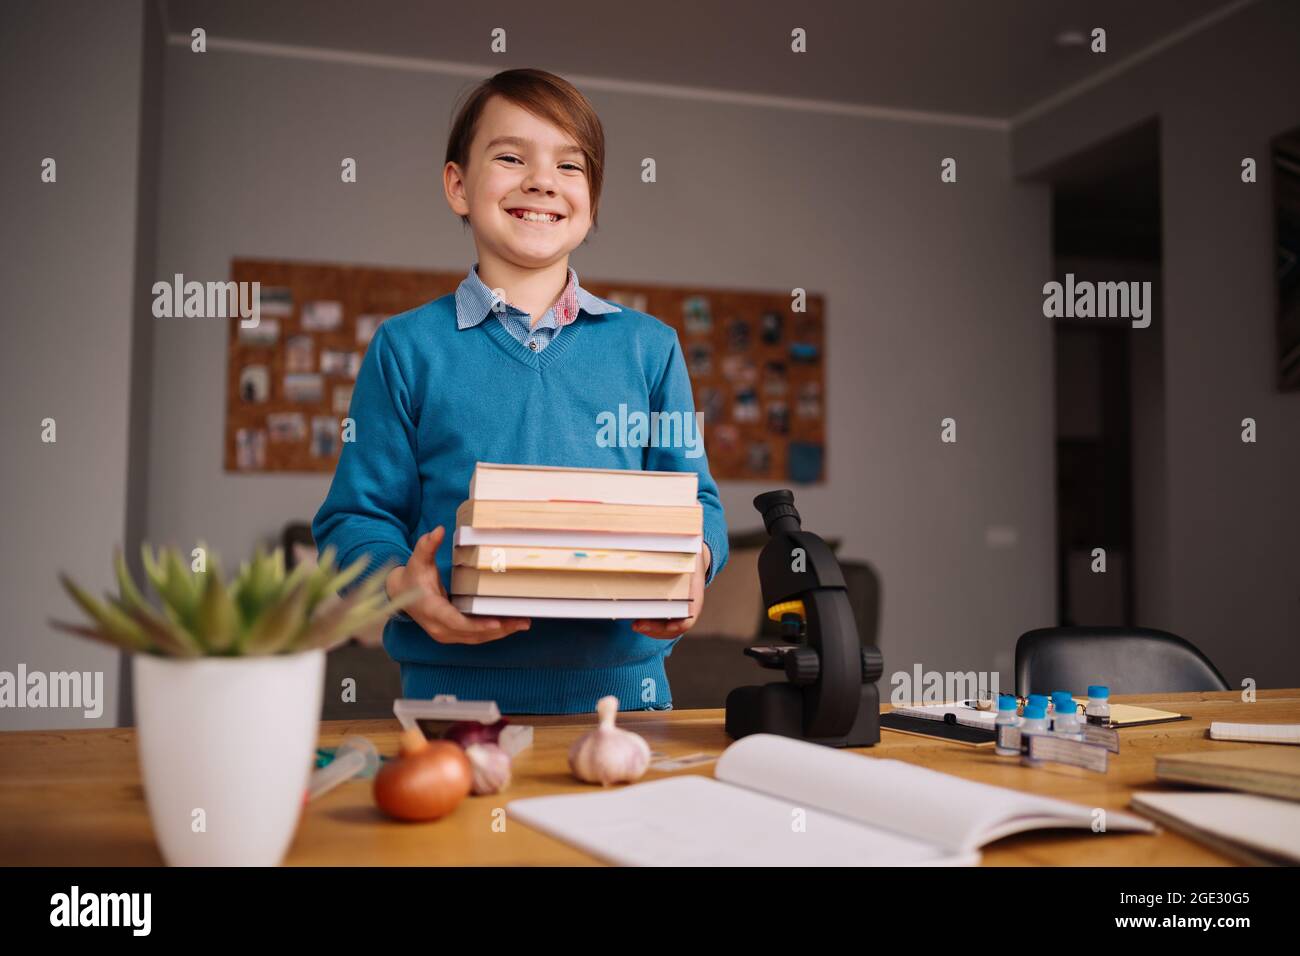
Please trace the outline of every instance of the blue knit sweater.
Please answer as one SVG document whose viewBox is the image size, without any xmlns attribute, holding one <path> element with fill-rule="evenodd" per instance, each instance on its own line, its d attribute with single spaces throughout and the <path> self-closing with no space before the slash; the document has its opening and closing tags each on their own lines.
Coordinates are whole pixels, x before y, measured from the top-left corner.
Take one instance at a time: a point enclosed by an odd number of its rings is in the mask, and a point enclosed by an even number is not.
<svg viewBox="0 0 1300 956">
<path fill-rule="evenodd" d="M 724 567 L 728 554 L 725 518 L 705 456 L 687 447 L 660 447 L 629 429 L 614 443 L 599 424 L 620 413 L 681 412 L 695 420 L 691 387 L 675 329 L 650 316 L 624 307 L 601 315 L 585 312 L 543 351 L 529 351 L 496 320 L 458 329 L 454 295 L 448 295 L 381 323 L 366 352 L 353 391 L 350 415 L 355 423 L 354 442 L 345 442 L 329 492 L 312 525 L 318 549 L 334 546 L 342 565 L 368 554 L 372 571 L 385 562 L 405 564 L 418 537 L 440 524 L 448 531 L 435 558 L 444 586 L 449 588 L 456 507 L 465 500 L 476 461 L 508 463 L 697 472 L 705 541 L 713 556 L 706 583 Z M 403 696 L 429 698 L 436 694 L 496 701 L 503 713 L 591 713 L 601 695 L 616 694 L 622 709 L 671 709 L 671 694 L 662 662 L 677 641 L 654 639 L 632 631 L 629 621 L 533 619 L 531 628 L 482 645 L 440 644 L 404 615 L 389 620 L 384 633 L 385 650 L 400 664 Z"/>
</svg>

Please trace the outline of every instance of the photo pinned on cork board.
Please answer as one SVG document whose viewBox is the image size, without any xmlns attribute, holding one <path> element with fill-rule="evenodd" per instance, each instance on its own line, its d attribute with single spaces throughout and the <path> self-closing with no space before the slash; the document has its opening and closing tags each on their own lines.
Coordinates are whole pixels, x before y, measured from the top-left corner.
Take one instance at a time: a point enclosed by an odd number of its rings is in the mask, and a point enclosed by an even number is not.
<svg viewBox="0 0 1300 956">
<path fill-rule="evenodd" d="M 253 342 L 235 319 L 231 323 L 228 344 L 224 468 L 229 472 L 265 471 L 272 472 L 331 473 L 341 450 L 341 423 L 350 408 L 353 386 L 367 348 L 384 321 L 454 291 L 464 277 L 464 271 L 437 272 L 262 259 L 235 259 L 230 267 L 233 282 L 260 282 L 263 334 Z M 241 400 L 241 369 L 257 364 L 267 368 L 269 385 L 266 401 L 248 402 Z M 240 446 L 239 432 L 263 432 L 261 452 L 248 436 Z M 260 381 L 253 384 L 253 396 L 261 396 Z M 269 322 L 273 333 L 265 334 Z"/>
<path fill-rule="evenodd" d="M 615 302 L 636 295 L 644 298 L 644 311 L 676 329 L 693 388 L 696 411 L 703 413 L 705 446 L 714 480 L 762 480 L 816 485 L 826 479 L 825 352 L 826 303 L 822 295 L 806 291 L 798 301 L 790 290 L 748 291 L 621 282 L 604 282 L 583 277 L 583 285 L 590 293 Z"/>
<path fill-rule="evenodd" d="M 224 467 L 229 471 L 332 472 L 341 450 L 340 423 L 349 413 L 353 386 L 370 344 L 386 320 L 456 291 L 468 267 L 433 271 L 393 269 L 274 260 L 236 259 L 230 275 L 235 282 L 261 282 L 261 334 L 241 336 L 238 319 L 231 319 L 228 358 Z M 582 279 L 583 288 L 600 298 L 655 317 L 676 330 L 693 391 L 696 411 L 703 416 L 705 446 L 714 480 L 762 480 L 807 484 L 824 482 L 826 469 L 825 302 L 821 294 L 804 294 L 797 312 L 790 290 L 749 291 Z M 257 366 L 265 369 L 265 388 L 260 371 L 243 377 L 244 369 Z"/>
</svg>

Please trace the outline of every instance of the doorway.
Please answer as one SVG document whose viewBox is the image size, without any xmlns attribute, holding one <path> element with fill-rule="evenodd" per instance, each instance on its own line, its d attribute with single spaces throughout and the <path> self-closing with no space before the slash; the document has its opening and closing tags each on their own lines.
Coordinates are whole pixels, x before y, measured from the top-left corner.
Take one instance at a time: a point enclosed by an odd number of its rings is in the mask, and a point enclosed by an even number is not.
<svg viewBox="0 0 1300 956">
<path fill-rule="evenodd" d="M 1059 625 L 1136 625 L 1163 619 L 1164 534 L 1163 327 L 1161 308 L 1160 128 L 1153 120 L 1082 151 L 1051 170 L 1046 177 L 1052 188 L 1053 230 L 1053 279 L 1064 283 L 1068 274 L 1078 283 L 1150 283 L 1151 324 L 1137 329 L 1128 318 L 1056 318 L 1054 337 L 1056 424 L 1055 439 L 1058 606 Z"/>
</svg>

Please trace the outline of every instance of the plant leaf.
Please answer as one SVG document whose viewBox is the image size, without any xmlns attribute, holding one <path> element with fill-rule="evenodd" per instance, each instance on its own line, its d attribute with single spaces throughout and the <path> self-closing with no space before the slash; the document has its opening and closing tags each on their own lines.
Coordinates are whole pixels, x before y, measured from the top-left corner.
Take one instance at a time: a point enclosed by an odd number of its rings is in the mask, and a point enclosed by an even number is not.
<svg viewBox="0 0 1300 956">
<path fill-rule="evenodd" d="M 115 607 L 101 603 L 83 590 L 65 574 L 60 574 L 60 580 L 64 587 L 83 611 L 100 625 L 105 635 L 123 647 L 132 650 L 148 650 L 149 641 L 139 627 L 128 617 Z"/>
<path fill-rule="evenodd" d="M 249 630 L 242 649 L 245 654 L 254 655 L 278 653 L 292 646 L 305 625 L 305 611 L 308 594 L 308 586 L 305 580 L 278 598 L 280 599 L 258 617 Z"/>
<path fill-rule="evenodd" d="M 361 575 L 369 564 L 369 556 L 362 556 L 340 572 L 327 578 L 325 584 L 325 590 L 330 594 L 338 594 Z"/>
<path fill-rule="evenodd" d="M 237 582 L 237 603 L 241 619 L 241 648 L 246 645 L 251 631 L 268 607 L 277 596 L 277 590 L 274 582 L 269 559 L 259 545 L 252 561 L 241 574 L 240 578 Z"/>
<path fill-rule="evenodd" d="M 151 639 L 156 653 L 179 658 L 191 658 L 202 656 L 203 648 L 176 618 L 170 607 L 164 607 L 164 616 L 160 615 L 147 605 L 135 606 L 119 605 L 121 610 Z"/>
<path fill-rule="evenodd" d="M 240 634 L 240 622 L 237 606 L 225 587 L 219 567 L 214 566 L 205 575 L 204 586 L 196 615 L 198 635 L 209 652 L 215 654 L 224 654 L 237 644 Z"/>
<path fill-rule="evenodd" d="M 301 582 L 307 583 L 308 611 L 317 602 L 312 599 L 314 590 L 312 583 L 315 577 L 316 568 L 311 563 L 301 562 L 285 578 L 281 586 L 282 591 L 290 591 Z"/>
<path fill-rule="evenodd" d="M 119 548 L 115 550 L 114 565 L 119 587 L 121 599 L 131 605 L 140 606 L 146 604 L 145 599 L 135 583 L 126 564 L 123 551 Z"/>
<path fill-rule="evenodd" d="M 347 615 L 362 599 L 360 595 L 352 594 L 345 597 L 336 597 L 332 602 L 328 599 L 322 603 L 320 611 L 312 618 L 301 639 L 299 649 L 323 648 L 328 650 L 350 637 L 350 632 L 346 629 L 344 620 Z"/>
<path fill-rule="evenodd" d="M 52 627 L 63 632 L 108 644 L 119 650 L 125 650 L 135 652 L 136 648 L 127 647 L 103 630 L 49 619 L 47 623 Z"/>
<path fill-rule="evenodd" d="M 147 542 L 142 544 L 141 549 L 142 563 L 148 580 L 155 592 L 161 597 L 165 579 L 165 575 L 155 555 L 153 548 Z"/>
<path fill-rule="evenodd" d="M 193 633 L 196 629 L 195 622 L 199 593 L 199 583 L 195 574 L 185 565 L 176 550 L 164 548 L 163 557 L 166 590 L 162 595 L 164 604 L 172 609 L 186 628 Z"/>
</svg>

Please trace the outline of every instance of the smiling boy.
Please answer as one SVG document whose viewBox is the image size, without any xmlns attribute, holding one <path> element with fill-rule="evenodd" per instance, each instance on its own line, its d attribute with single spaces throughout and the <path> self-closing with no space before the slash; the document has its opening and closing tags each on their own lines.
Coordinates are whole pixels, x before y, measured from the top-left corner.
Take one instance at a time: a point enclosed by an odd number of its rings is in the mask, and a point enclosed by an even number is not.
<svg viewBox="0 0 1300 956">
<path fill-rule="evenodd" d="M 568 258 L 596 223 L 604 166 L 604 130 L 590 102 L 566 80 L 540 70 L 511 70 L 496 75 L 472 90 L 453 123 L 442 176 L 446 201 L 471 229 L 478 259 L 456 292 L 381 323 L 364 357 L 350 406 L 357 440 L 345 444 L 327 497 L 312 525 L 318 547 L 336 546 L 342 564 L 368 554 L 371 568 L 395 562 L 385 581 L 389 595 L 420 587 L 425 595 L 388 623 L 383 643 L 401 667 L 403 696 L 495 700 L 503 713 L 589 713 L 602 695 L 616 694 L 622 709 L 669 709 L 672 701 L 662 660 L 697 618 L 707 585 L 728 560 L 726 525 L 706 456 L 682 447 L 612 445 L 597 440 L 598 421 L 623 406 L 634 411 L 695 417 L 692 392 L 676 331 L 653 317 L 597 298 L 582 288 Z M 665 621 L 488 619 L 461 614 L 447 598 L 456 507 L 464 500 L 476 461 L 697 473 L 704 542 L 692 588 L 689 618 Z"/>
</svg>

